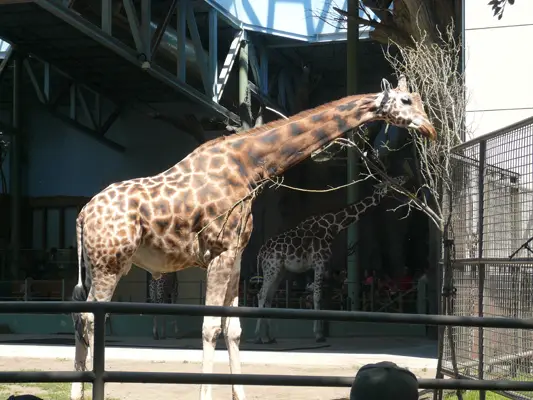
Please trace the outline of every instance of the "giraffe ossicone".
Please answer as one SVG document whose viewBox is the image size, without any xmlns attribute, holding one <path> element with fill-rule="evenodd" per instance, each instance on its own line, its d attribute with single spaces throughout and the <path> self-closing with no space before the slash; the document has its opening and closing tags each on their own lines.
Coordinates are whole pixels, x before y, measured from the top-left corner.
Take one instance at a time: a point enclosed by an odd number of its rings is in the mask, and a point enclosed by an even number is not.
<svg viewBox="0 0 533 400">
<path fill-rule="evenodd" d="M 282 119 L 242 132 L 205 142 L 176 164 L 156 175 L 113 183 L 92 198 L 81 210 L 76 221 L 79 278 L 71 298 L 78 301 L 110 301 L 120 279 L 129 272 L 132 263 L 154 275 L 174 272 L 193 266 L 206 268 L 206 305 L 238 306 L 241 255 L 249 241 L 253 229 L 252 204 L 258 192 L 269 180 L 278 176 L 310 156 L 312 152 L 360 125 L 373 120 L 385 120 L 392 124 L 415 128 L 424 136 L 435 139 L 436 133 L 424 110 L 419 95 L 401 91 L 397 88 L 378 93 L 349 96 L 297 114 L 286 120 Z M 239 349 L 241 330 L 239 318 L 205 316 L 202 328 L 203 357 L 202 373 L 213 373 L 216 339 L 223 331 L 229 355 L 231 373 L 239 374 L 241 370 Z M 74 368 L 80 371 L 85 371 L 89 347 L 93 352 L 94 334 L 94 316 L 89 313 L 73 314 L 77 329 Z M 83 384 L 73 383 L 71 393 L 71 400 L 83 399 Z M 200 396 L 202 400 L 212 400 L 212 385 L 201 385 Z M 232 385 L 232 393 L 234 400 L 243 400 L 245 396 L 242 385 Z"/>
</svg>

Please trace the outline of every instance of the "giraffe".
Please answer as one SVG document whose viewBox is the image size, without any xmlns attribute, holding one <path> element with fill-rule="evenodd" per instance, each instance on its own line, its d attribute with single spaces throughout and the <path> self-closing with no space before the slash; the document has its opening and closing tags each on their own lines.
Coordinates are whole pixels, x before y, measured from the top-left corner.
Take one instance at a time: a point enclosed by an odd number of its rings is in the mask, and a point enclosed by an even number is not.
<svg viewBox="0 0 533 400">
<path fill-rule="evenodd" d="M 425 113 L 420 95 L 408 92 L 405 80 L 402 76 L 394 89 L 386 79 L 382 79 L 382 90 L 377 93 L 349 96 L 297 114 L 288 119 L 278 120 L 250 130 L 216 138 L 200 145 L 175 165 L 156 175 L 113 183 L 91 198 L 78 214 L 76 228 L 79 266 L 77 283 L 71 296 L 74 301 L 110 301 L 121 277 L 127 274 L 133 264 L 148 271 L 156 280 L 164 273 L 178 271 L 193 265 L 206 269 L 206 305 L 238 307 L 238 298 L 241 257 L 252 233 L 252 203 L 265 184 L 307 158 L 316 150 L 348 131 L 366 122 L 379 119 L 414 129 L 429 139 L 436 139 L 436 131 Z M 239 350 L 241 331 L 240 318 L 205 316 L 202 325 L 202 373 L 213 373 L 216 339 L 222 331 L 228 349 L 230 373 L 241 374 L 241 366 Z M 85 370 L 88 350 L 94 351 L 94 315 L 90 313 L 73 313 L 76 346 L 74 366 L 75 370 Z M 83 385 L 75 382 L 71 389 L 71 399 L 77 400 L 83 397 Z M 246 396 L 242 385 L 232 385 L 232 399 L 241 400 Z M 201 385 L 200 400 L 212 400 L 212 385 Z"/>
<path fill-rule="evenodd" d="M 327 264 L 332 255 L 332 245 L 339 233 L 355 222 L 370 208 L 377 205 L 386 194 L 389 186 L 385 183 L 375 185 L 376 189 L 372 195 L 335 211 L 310 216 L 301 222 L 297 226 L 268 239 L 260 249 L 257 258 L 257 274 L 263 276 L 263 284 L 258 294 L 258 307 L 269 307 L 279 285 L 287 272 L 302 273 L 314 268 L 314 281 L 312 286 L 314 310 L 320 309 L 322 294 L 322 284 Z M 262 338 L 263 318 L 258 318 L 255 333 L 255 344 L 276 343 L 270 332 L 270 319 L 266 320 L 265 334 Z M 314 333 L 317 342 L 324 342 L 322 321 L 314 320 Z M 406 180 L 400 177 L 395 180 L 400 184 Z"/>
<path fill-rule="evenodd" d="M 159 279 L 150 278 L 149 285 L 149 298 L 151 303 L 156 303 L 160 304 L 167 303 L 169 296 L 171 305 L 172 304 L 176 303 L 178 294 L 178 281 L 176 272 L 170 273 L 163 273 Z M 158 331 L 157 316 L 153 315 L 153 339 L 158 340 L 161 338 L 165 338 L 166 322 L 164 318 L 161 328 L 162 335 L 160 336 Z M 177 337 L 177 322 L 175 316 L 173 319 L 174 331 L 175 337 Z"/>
</svg>

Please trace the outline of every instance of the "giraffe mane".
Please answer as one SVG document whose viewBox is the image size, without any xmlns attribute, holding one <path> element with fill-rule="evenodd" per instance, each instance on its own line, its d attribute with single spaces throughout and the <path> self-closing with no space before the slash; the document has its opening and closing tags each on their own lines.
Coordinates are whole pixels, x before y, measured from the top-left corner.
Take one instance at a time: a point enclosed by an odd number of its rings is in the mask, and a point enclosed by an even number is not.
<svg viewBox="0 0 533 400">
<path fill-rule="evenodd" d="M 325 111 L 343 103 L 367 96 L 360 94 L 341 98 L 321 105 L 314 108 L 302 111 L 286 119 L 281 118 L 270 122 L 261 126 L 252 128 L 245 131 L 233 133 L 229 135 L 223 135 L 206 142 L 197 147 L 194 151 L 199 151 L 212 146 L 228 139 L 240 136 L 250 136 L 287 125 L 299 120 L 320 112 Z"/>
</svg>

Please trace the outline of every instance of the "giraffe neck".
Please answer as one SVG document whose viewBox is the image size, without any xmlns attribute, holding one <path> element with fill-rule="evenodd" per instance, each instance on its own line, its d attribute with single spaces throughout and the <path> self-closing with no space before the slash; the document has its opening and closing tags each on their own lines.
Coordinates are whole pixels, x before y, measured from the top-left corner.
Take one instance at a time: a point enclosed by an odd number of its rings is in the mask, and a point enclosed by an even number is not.
<svg viewBox="0 0 533 400">
<path fill-rule="evenodd" d="M 370 208 L 375 206 L 379 204 L 380 200 L 385 196 L 381 193 L 375 193 L 371 196 L 369 196 L 358 202 L 349 205 L 340 211 L 335 214 L 335 220 L 334 224 L 336 228 L 336 233 L 338 233 L 345 229 L 352 224 L 358 221 L 365 212 Z"/>
<path fill-rule="evenodd" d="M 313 152 L 348 131 L 377 118 L 376 94 L 350 96 L 298 114 L 284 121 L 279 121 L 241 134 L 228 137 L 224 145 L 229 153 L 235 154 L 241 175 L 246 175 L 251 187 L 255 186 L 263 180 L 281 175 L 288 169 L 309 157 Z"/>
</svg>

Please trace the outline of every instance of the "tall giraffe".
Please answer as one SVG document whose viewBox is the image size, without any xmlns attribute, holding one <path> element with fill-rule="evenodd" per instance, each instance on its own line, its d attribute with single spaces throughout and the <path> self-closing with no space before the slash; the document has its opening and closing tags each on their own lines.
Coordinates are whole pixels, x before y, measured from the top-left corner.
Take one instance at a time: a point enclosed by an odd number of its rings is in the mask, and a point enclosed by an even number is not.
<svg viewBox="0 0 533 400">
<path fill-rule="evenodd" d="M 322 285 L 325 271 L 332 254 L 332 245 L 339 233 L 360 219 L 361 215 L 370 208 L 377 205 L 386 194 L 388 190 L 388 185 L 384 183 L 376 185 L 376 189 L 372 195 L 335 211 L 310 216 L 301 222 L 297 226 L 268 239 L 260 249 L 257 258 L 257 269 L 258 275 L 263 274 L 263 284 L 258 294 L 258 308 L 271 307 L 271 303 L 279 285 L 285 276 L 286 272 L 303 273 L 314 268 L 313 300 L 315 310 L 320 309 L 322 296 Z M 255 343 L 273 343 L 277 342 L 270 334 L 270 319 L 266 320 L 266 325 L 263 333 L 263 318 L 258 318 L 255 333 Z M 314 333 L 317 342 L 324 342 L 322 321 L 314 320 Z M 405 181 L 402 177 L 395 180 L 400 184 Z"/>
<path fill-rule="evenodd" d="M 424 136 L 435 140 L 436 132 L 424 110 L 420 95 L 408 92 L 405 79 L 401 77 L 398 87 L 393 89 L 386 79 L 382 80 L 382 91 L 378 93 L 350 96 L 266 125 L 205 142 L 174 166 L 154 176 L 113 183 L 92 198 L 79 213 L 76 223 L 79 265 L 79 280 L 73 291 L 73 301 L 110 301 L 120 278 L 128 273 L 133 263 L 149 272 L 157 279 L 164 273 L 181 270 L 190 266 L 204 267 L 207 271 L 206 304 L 238 307 L 241 256 L 252 234 L 252 203 L 261 188 L 272 178 L 278 176 L 310 156 L 312 152 L 359 125 L 377 119 L 418 130 Z M 241 330 L 239 318 L 205 316 L 202 328 L 203 354 L 202 373 L 212 373 L 217 336 L 222 331 L 227 345 L 231 373 L 241 374 L 239 349 Z M 73 319 L 76 330 L 75 370 L 85 370 L 88 347 L 94 350 L 94 315 L 90 313 L 73 313 Z M 83 395 L 83 384 L 73 383 L 70 399 L 80 399 Z M 246 397 L 242 385 L 232 385 L 233 399 L 241 400 Z M 201 385 L 200 396 L 202 400 L 212 399 L 212 385 Z"/>
<path fill-rule="evenodd" d="M 170 273 L 163 273 L 159 279 L 155 279 L 151 275 L 149 283 L 149 298 L 150 302 L 160 304 L 167 303 L 169 296 L 171 305 L 172 304 L 176 303 L 178 294 L 178 281 L 176 272 L 172 272 Z M 159 334 L 157 316 L 153 315 L 153 339 L 158 340 L 161 338 L 165 338 L 166 324 L 166 319 L 163 317 L 163 323 L 161 327 L 161 337 Z M 174 326 L 174 333 L 177 338 L 177 323 L 175 315 L 172 322 Z"/>
</svg>

